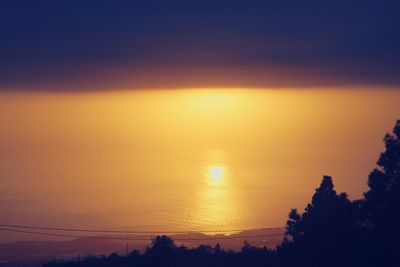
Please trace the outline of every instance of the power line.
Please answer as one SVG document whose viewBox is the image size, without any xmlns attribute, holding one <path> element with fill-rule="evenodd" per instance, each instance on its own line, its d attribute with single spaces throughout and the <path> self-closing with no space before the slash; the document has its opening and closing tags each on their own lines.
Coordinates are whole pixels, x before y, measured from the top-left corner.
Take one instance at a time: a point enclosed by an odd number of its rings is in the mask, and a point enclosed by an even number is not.
<svg viewBox="0 0 400 267">
<path fill-rule="evenodd" d="M 39 230 L 58 231 L 80 232 L 103 233 L 114 233 L 137 234 L 190 234 L 202 232 L 213 233 L 239 232 L 249 231 L 276 230 L 284 229 L 284 227 L 277 227 L 245 229 L 236 229 L 214 230 L 210 230 L 188 231 L 141 231 L 119 230 L 113 230 L 95 229 L 73 228 L 66 228 L 46 227 L 34 226 L 22 225 L 4 224 L 0 224 L 0 227 L 14 228 L 27 229 Z"/>
<path fill-rule="evenodd" d="M 102 239 L 107 239 L 126 240 L 141 240 L 146 241 L 150 239 L 146 238 L 140 238 L 134 239 L 128 238 L 114 237 L 110 237 L 102 236 L 104 237 L 98 236 L 84 236 L 78 235 L 64 234 L 50 233 L 42 232 L 28 231 L 24 230 L 10 229 L 0 228 L 0 231 L 4 231 L 22 233 L 31 234 L 47 236 L 63 237 L 78 238 L 83 238 Z"/>
<path fill-rule="evenodd" d="M 123 237 L 101 236 L 85 236 L 79 235 L 63 234 L 51 233 L 31 231 L 12 229 L 0 228 L 0 231 L 16 232 L 19 233 L 32 234 L 46 236 L 63 237 L 76 238 L 80 238 L 103 239 L 115 240 L 134 241 L 148 241 L 153 239 L 151 238 L 139 238 Z M 210 240 L 233 239 L 259 238 L 262 237 L 283 236 L 283 233 L 276 233 L 274 234 L 266 234 L 254 235 L 232 236 L 213 237 L 195 238 L 184 238 L 174 237 L 174 240 L 185 241 L 193 241 Z"/>
</svg>

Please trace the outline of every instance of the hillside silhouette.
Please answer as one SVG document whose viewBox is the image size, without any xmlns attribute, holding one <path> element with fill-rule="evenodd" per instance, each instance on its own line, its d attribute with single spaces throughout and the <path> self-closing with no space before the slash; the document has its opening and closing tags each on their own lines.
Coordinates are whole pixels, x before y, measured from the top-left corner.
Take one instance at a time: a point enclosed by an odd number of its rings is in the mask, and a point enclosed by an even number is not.
<svg viewBox="0 0 400 267">
<path fill-rule="evenodd" d="M 22 241 L 0 244 L 0 267 L 9 267 L 16 263 L 42 263 L 59 259 L 71 259 L 80 255 L 108 255 L 115 252 L 121 255 L 126 255 L 126 249 L 128 244 L 128 252 L 131 249 L 145 250 L 154 236 L 149 234 L 124 234 L 120 236 L 114 234 L 106 236 L 117 239 L 101 239 L 101 236 L 90 236 L 77 238 L 72 240 L 60 241 Z M 277 228 L 255 229 L 238 232 L 229 235 L 221 234 L 187 233 L 169 235 L 175 242 L 178 246 L 197 247 L 205 242 L 209 245 L 214 246 L 218 243 L 225 249 L 241 250 L 243 244 L 243 240 L 246 239 L 254 246 L 274 248 L 280 244 L 284 235 L 285 228 Z M 36 266 L 38 264 L 29 264 Z"/>
<path fill-rule="evenodd" d="M 122 256 L 114 253 L 109 256 L 89 257 L 67 261 L 46 263 L 43 267 L 86 267 L 165 266 L 305 266 L 309 267 L 352 266 L 400 266 L 400 261 L 397 255 L 399 251 L 400 232 L 398 228 L 400 217 L 400 119 L 395 125 L 393 132 L 386 135 L 384 139 L 386 149 L 379 157 L 376 168 L 371 172 L 368 178 L 369 190 L 364 194 L 364 198 L 353 201 L 349 200 L 346 193 L 337 193 L 334 188 L 334 184 L 331 176 L 324 176 L 320 185 L 316 190 L 309 203 L 302 213 L 294 209 L 290 211 L 287 222 L 285 235 L 281 244 L 275 249 L 254 246 L 245 241 L 240 251 L 226 250 L 219 243 L 213 246 L 207 245 L 201 245 L 189 248 L 176 244 L 172 238 L 164 235 L 155 237 L 152 242 L 143 252 L 133 251 L 127 256 Z"/>
</svg>

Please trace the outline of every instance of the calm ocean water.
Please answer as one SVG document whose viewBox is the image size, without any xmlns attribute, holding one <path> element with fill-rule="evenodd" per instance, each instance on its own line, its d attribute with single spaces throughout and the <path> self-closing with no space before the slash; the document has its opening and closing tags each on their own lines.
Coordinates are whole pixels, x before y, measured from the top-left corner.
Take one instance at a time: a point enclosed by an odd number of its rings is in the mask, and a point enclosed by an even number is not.
<svg viewBox="0 0 400 267">
<path fill-rule="evenodd" d="M 351 198 L 359 198 L 366 189 L 367 176 L 383 148 L 382 138 L 400 116 L 399 104 L 400 92 L 357 90 L 344 91 L 336 90 L 181 90 L 160 91 L 117 92 L 78 94 L 52 94 L 0 95 L 0 102 L 0 212 L 5 223 L 69 227 L 116 228 L 147 230 L 201 230 L 238 229 L 283 226 L 290 208 L 304 209 L 323 175 L 332 175 L 338 191 L 347 191 Z M 31 239 L 29 235 L 5 234 L 0 241 Z"/>
</svg>

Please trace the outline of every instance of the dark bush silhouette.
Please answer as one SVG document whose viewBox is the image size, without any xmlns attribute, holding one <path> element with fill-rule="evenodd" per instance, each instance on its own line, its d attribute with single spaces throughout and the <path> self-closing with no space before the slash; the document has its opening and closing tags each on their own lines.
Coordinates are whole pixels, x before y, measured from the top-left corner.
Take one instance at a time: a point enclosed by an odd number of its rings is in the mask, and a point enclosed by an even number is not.
<svg viewBox="0 0 400 267">
<path fill-rule="evenodd" d="M 275 262 L 274 252 L 265 248 L 260 248 L 254 247 L 246 242 L 241 252 L 230 251 L 226 251 L 219 245 L 212 247 L 208 245 L 202 245 L 192 249 L 188 249 L 184 247 L 178 247 L 174 244 L 173 240 L 166 236 L 158 236 L 153 241 L 151 246 L 142 255 L 136 251 L 131 253 L 126 257 L 122 257 L 114 253 L 107 257 L 88 257 L 82 260 L 63 262 L 53 262 L 45 264 L 44 267 L 115 267 L 142 266 L 191 266 L 195 267 L 206 266 L 216 267 L 225 266 L 246 266 L 251 267 L 272 266 L 277 266 Z"/>
</svg>

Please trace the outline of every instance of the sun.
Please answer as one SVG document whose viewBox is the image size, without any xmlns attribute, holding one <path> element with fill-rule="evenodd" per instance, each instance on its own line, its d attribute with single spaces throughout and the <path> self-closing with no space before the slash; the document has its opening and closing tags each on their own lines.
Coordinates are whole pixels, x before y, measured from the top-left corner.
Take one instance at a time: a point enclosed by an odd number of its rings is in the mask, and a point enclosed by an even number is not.
<svg viewBox="0 0 400 267">
<path fill-rule="evenodd" d="M 213 181 L 218 181 L 223 179 L 225 175 L 225 169 L 221 166 L 211 166 L 209 169 L 208 174 L 208 178 Z"/>
</svg>

